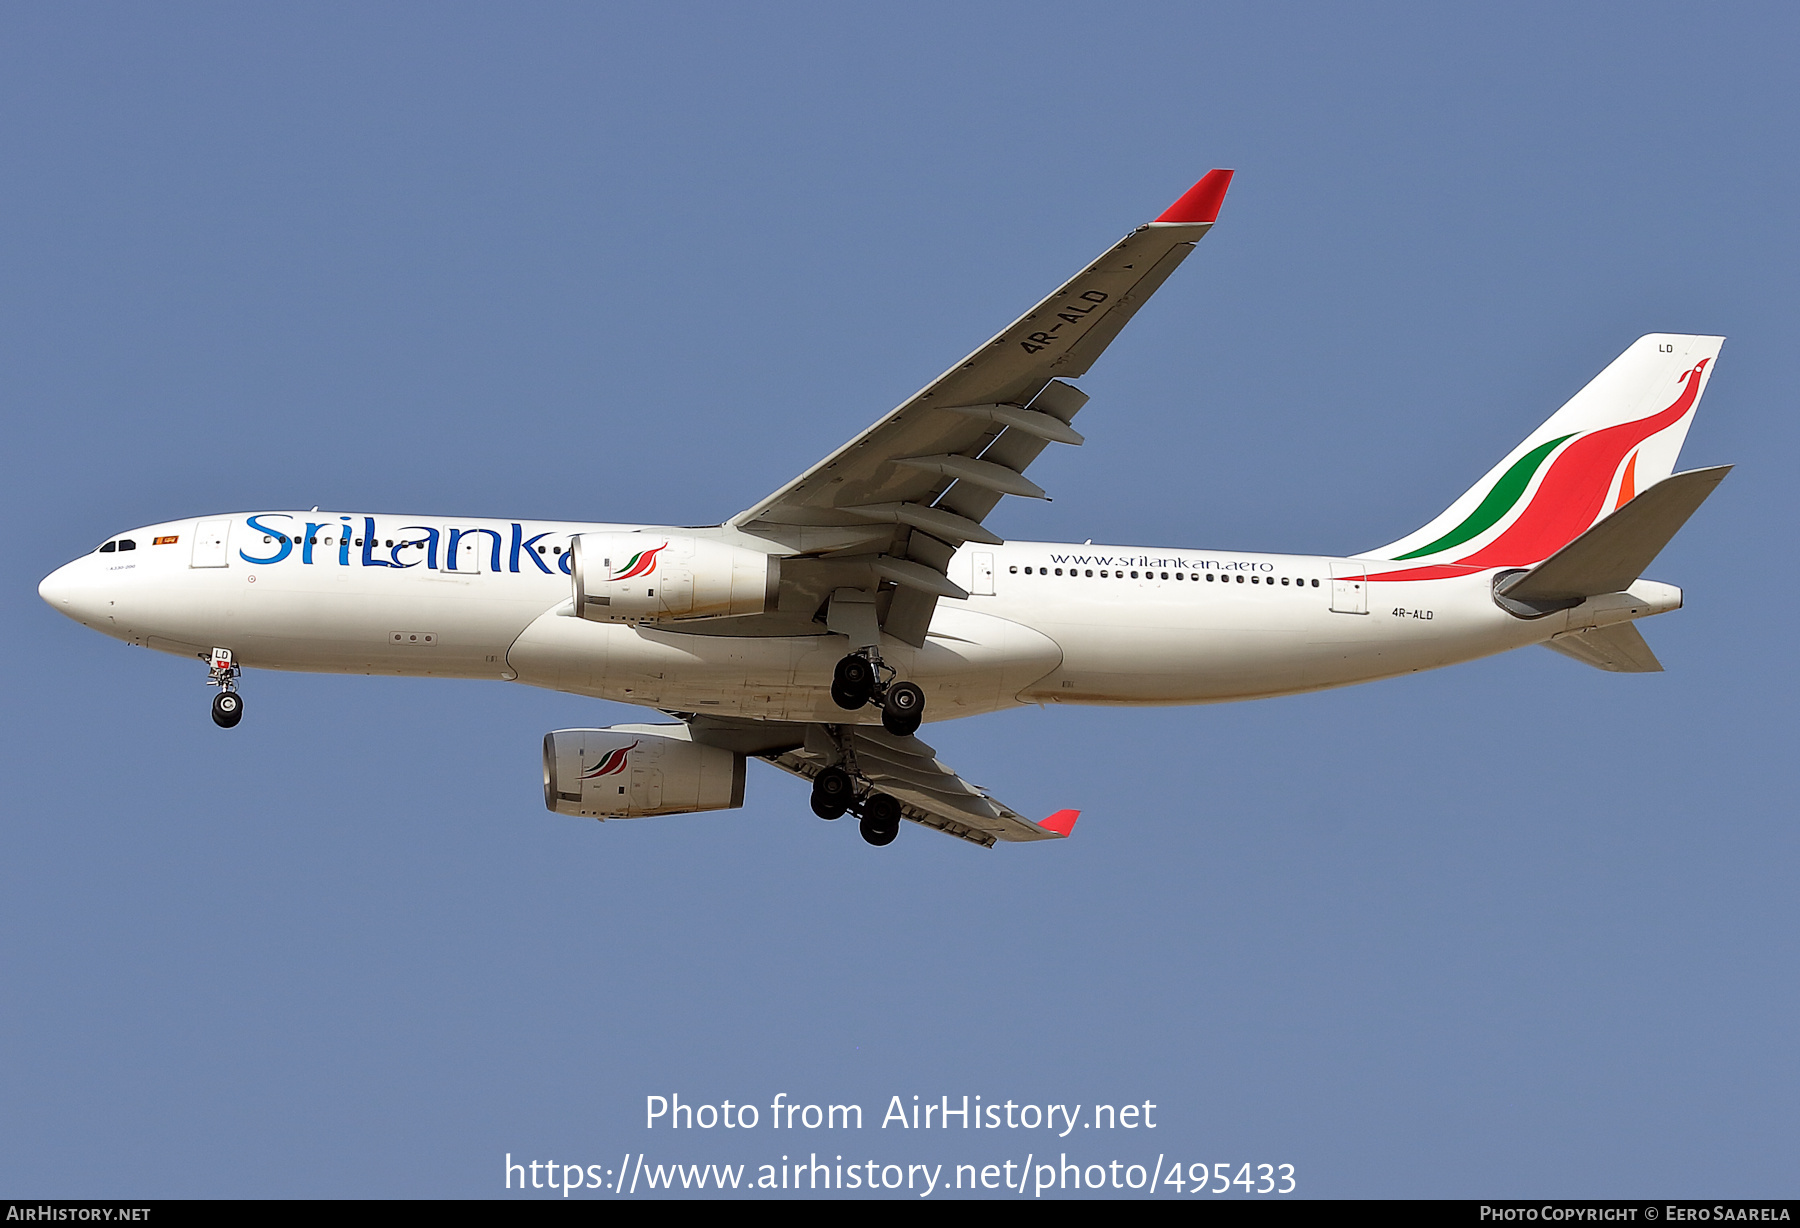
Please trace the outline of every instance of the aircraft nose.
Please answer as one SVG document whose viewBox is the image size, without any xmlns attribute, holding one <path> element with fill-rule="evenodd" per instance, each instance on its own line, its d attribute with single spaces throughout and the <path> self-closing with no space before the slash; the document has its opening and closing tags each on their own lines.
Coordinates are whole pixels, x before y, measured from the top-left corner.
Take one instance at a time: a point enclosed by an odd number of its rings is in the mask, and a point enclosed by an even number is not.
<svg viewBox="0 0 1800 1228">
<path fill-rule="evenodd" d="M 81 565 L 84 560 L 66 564 L 46 576 L 38 587 L 39 596 L 56 611 L 78 621 L 90 622 L 95 614 L 93 607 L 97 596 L 96 587 Z"/>
</svg>

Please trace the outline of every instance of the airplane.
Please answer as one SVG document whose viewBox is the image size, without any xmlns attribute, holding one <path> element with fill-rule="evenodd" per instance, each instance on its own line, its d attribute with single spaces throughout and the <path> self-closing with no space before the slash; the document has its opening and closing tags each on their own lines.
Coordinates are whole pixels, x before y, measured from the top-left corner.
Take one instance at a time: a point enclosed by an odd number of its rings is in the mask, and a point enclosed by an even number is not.
<svg viewBox="0 0 1800 1228">
<path fill-rule="evenodd" d="M 1634 622 L 1682 606 L 1682 590 L 1641 575 L 1731 467 L 1673 470 L 1724 338 L 1656 333 L 1640 338 L 1437 517 L 1390 544 L 1345 557 L 1004 540 L 984 523 L 1003 497 L 1047 497 L 1024 472 L 1047 447 L 1084 442 L 1071 423 L 1090 398 L 1073 384 L 1215 224 L 1234 172 L 1217 169 L 899 407 L 761 501 L 720 524 L 695 527 L 283 510 L 183 518 L 120 532 L 42 580 L 39 595 L 60 613 L 124 642 L 206 661 L 214 722 L 229 729 L 243 718 L 243 669 L 499 679 L 656 709 L 673 721 L 551 731 L 543 741 L 544 798 L 551 812 L 607 820 L 741 807 L 750 757 L 810 781 L 812 811 L 828 821 L 853 813 L 868 844 L 892 843 L 903 818 L 983 846 L 1069 837 L 1079 811 L 1028 819 L 945 765 L 917 734 L 920 724 L 1035 704 L 1180 705 L 1294 694 L 1388 678 L 1540 644 L 1603 671 L 1652 672 L 1662 669 Z"/>
</svg>

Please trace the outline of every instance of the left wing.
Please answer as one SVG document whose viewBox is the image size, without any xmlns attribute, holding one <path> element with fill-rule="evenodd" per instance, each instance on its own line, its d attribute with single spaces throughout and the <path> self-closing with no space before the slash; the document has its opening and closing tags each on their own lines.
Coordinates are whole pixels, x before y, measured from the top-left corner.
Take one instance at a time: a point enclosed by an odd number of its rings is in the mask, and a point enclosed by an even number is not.
<svg viewBox="0 0 1800 1228">
<path fill-rule="evenodd" d="M 1060 379 L 1081 376 L 1214 224 L 1233 172 L 1214 169 L 1153 222 L 1139 227 L 1006 329 L 825 459 L 728 523 L 733 527 L 779 543 L 800 555 L 833 556 L 817 578 L 803 566 L 784 566 L 783 587 L 807 590 L 783 595 L 782 610 L 811 612 L 836 587 L 864 588 L 878 601 L 881 630 L 915 646 L 922 644 L 938 596 L 967 597 L 944 573 L 955 548 L 969 541 L 997 544 L 1001 539 L 980 523 L 1004 494 L 1047 497 L 1023 472 L 1050 442 L 1082 443 L 1069 423 L 1088 397 Z"/>
<path fill-rule="evenodd" d="M 905 818 L 988 848 L 998 840 L 1020 842 L 1067 838 L 1080 812 L 1065 809 L 1041 821 L 1033 821 L 1000 803 L 937 759 L 935 750 L 914 736 L 897 737 L 879 726 L 835 726 L 842 740 L 821 724 L 790 724 L 721 717 L 686 717 L 693 740 L 757 756 L 783 770 L 809 781 L 827 766 L 839 765 L 900 802 Z"/>
</svg>

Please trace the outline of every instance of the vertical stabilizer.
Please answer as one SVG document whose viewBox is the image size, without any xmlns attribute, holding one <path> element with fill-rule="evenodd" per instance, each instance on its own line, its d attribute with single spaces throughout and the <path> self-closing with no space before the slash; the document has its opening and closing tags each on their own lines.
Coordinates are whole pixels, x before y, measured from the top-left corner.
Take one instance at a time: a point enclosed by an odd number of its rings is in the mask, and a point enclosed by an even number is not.
<svg viewBox="0 0 1800 1228">
<path fill-rule="evenodd" d="M 1535 565 L 1551 555 L 1640 492 L 1670 476 L 1723 341 L 1721 337 L 1654 333 L 1638 340 L 1436 519 L 1410 535 L 1362 556 L 1412 564 L 1419 569 L 1443 573 Z"/>
</svg>

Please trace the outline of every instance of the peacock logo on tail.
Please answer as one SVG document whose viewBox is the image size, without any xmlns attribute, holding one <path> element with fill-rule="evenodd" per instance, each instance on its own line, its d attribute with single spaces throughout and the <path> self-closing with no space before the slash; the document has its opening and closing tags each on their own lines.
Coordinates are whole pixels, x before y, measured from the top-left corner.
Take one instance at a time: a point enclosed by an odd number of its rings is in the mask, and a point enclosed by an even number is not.
<svg viewBox="0 0 1800 1228">
<path fill-rule="evenodd" d="M 1509 467 L 1475 509 L 1459 524 L 1432 542 L 1396 557 L 1396 562 L 1441 554 L 1483 535 L 1517 509 L 1517 516 L 1498 536 L 1474 552 L 1451 561 L 1366 577 L 1371 580 L 1436 579 L 1499 567 L 1526 566 L 1540 562 L 1591 527 L 1606 509 L 1607 495 L 1618 477 L 1619 495 L 1613 511 L 1634 496 L 1638 448 L 1652 436 L 1680 421 L 1695 405 L 1708 359 L 1704 359 L 1677 377 L 1684 389 L 1667 409 L 1641 419 L 1585 433 L 1577 432 L 1541 443 Z M 1531 498 L 1519 507 L 1534 479 L 1545 464 L 1549 465 Z"/>
</svg>

